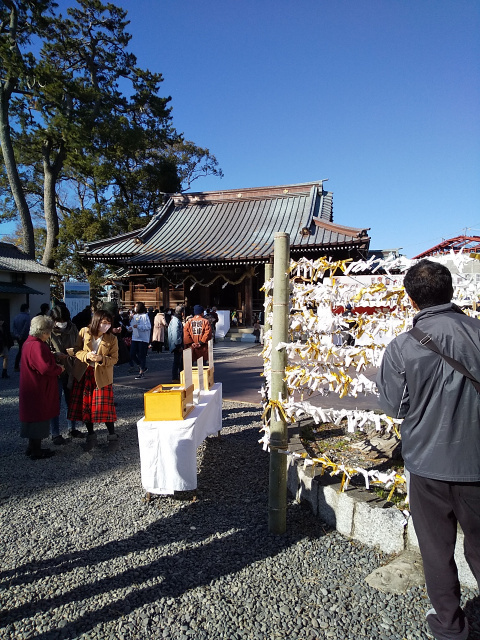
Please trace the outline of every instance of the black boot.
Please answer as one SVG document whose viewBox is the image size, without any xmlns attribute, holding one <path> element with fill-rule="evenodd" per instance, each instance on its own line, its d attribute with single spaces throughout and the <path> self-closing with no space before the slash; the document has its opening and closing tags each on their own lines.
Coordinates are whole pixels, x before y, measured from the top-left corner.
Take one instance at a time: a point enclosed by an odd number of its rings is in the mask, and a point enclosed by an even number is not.
<svg viewBox="0 0 480 640">
<path fill-rule="evenodd" d="M 3 369 L 2 372 L 2 379 L 9 379 L 10 377 L 7 372 L 7 369 Z"/>
<path fill-rule="evenodd" d="M 114 422 L 105 422 L 108 432 L 107 440 L 109 441 L 113 441 L 118 439 L 118 435 L 115 433 Z"/>
<path fill-rule="evenodd" d="M 54 455 L 54 452 L 49 449 L 41 449 L 41 439 L 29 439 L 29 446 L 27 450 L 27 455 L 29 455 L 30 459 L 35 460 L 43 459 L 51 457 Z"/>
</svg>

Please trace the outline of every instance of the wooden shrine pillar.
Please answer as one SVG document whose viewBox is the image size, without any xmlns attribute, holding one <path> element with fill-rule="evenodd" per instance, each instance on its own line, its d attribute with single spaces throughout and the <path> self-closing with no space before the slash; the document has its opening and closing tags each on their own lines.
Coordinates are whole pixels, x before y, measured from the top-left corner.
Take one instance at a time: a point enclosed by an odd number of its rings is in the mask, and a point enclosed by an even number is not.
<svg viewBox="0 0 480 640">
<path fill-rule="evenodd" d="M 252 277 L 248 276 L 244 281 L 245 307 L 245 313 L 244 326 L 249 327 L 253 326 L 253 311 L 252 288 Z"/>
<path fill-rule="evenodd" d="M 206 309 L 211 306 L 210 297 L 209 287 L 205 287 L 200 285 L 197 285 L 196 289 L 198 289 L 197 292 L 197 297 L 199 300 L 201 305 L 205 309 Z"/>
<path fill-rule="evenodd" d="M 166 280 L 162 278 L 162 299 L 161 306 L 163 306 L 165 311 L 170 308 L 170 295 L 169 284 Z"/>
<path fill-rule="evenodd" d="M 132 279 L 130 279 L 129 282 L 129 298 L 130 296 L 129 308 L 133 307 L 134 305 L 134 284 Z"/>
</svg>

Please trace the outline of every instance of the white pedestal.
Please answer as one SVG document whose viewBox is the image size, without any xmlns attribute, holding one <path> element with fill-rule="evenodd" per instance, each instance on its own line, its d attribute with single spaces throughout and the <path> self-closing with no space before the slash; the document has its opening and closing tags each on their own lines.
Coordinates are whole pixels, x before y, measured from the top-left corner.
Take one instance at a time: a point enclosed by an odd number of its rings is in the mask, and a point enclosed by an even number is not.
<svg viewBox="0 0 480 640">
<path fill-rule="evenodd" d="M 217 315 L 220 317 L 216 325 L 216 337 L 222 339 L 223 339 L 228 332 L 230 328 L 230 311 L 226 310 L 217 310 Z"/>
<path fill-rule="evenodd" d="M 140 453 L 142 485 L 146 492 L 156 494 L 172 494 L 176 491 L 193 490 L 197 488 L 197 474 L 196 449 L 206 437 L 218 433 L 222 428 L 222 383 L 217 383 L 211 389 L 200 393 L 198 403 L 185 420 L 165 421 L 146 421 L 143 417 L 137 424 Z"/>
</svg>

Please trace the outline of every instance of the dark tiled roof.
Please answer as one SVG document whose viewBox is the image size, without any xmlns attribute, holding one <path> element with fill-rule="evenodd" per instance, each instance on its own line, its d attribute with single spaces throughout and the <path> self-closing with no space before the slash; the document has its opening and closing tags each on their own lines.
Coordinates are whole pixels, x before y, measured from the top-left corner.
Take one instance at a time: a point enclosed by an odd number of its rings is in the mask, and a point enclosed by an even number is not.
<svg viewBox="0 0 480 640">
<path fill-rule="evenodd" d="M 0 271 L 20 272 L 25 273 L 41 273 L 54 275 L 56 272 L 50 268 L 46 267 L 30 258 L 16 246 L 10 243 L 0 242 Z"/>
<path fill-rule="evenodd" d="M 0 293 L 23 294 L 37 294 L 42 295 L 42 292 L 36 290 L 26 285 L 22 284 L 10 283 L 0 282 Z"/>
<path fill-rule="evenodd" d="M 88 244 L 85 251 L 85 256 L 97 261 L 128 263 L 129 265 L 146 266 L 154 264 L 185 266 L 212 264 L 265 263 L 273 253 L 275 231 L 290 234 L 291 249 L 307 253 L 328 247 L 343 249 L 355 247 L 368 249 L 369 239 L 367 229 L 344 227 L 333 223 L 332 193 L 324 191 L 322 182 L 293 185 L 173 195 L 144 229 Z"/>
</svg>

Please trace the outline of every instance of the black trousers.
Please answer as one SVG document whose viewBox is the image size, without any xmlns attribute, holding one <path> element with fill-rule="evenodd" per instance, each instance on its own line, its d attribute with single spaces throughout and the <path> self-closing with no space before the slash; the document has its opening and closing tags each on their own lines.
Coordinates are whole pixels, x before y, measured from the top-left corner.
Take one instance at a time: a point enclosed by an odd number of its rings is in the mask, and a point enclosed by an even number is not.
<svg viewBox="0 0 480 640">
<path fill-rule="evenodd" d="M 23 339 L 19 339 L 17 340 L 18 346 L 18 351 L 15 359 L 14 368 L 17 369 L 19 368 L 21 360 L 21 355 L 24 342 L 25 344 L 26 339 L 27 338 Z"/>
<path fill-rule="evenodd" d="M 183 349 L 174 349 L 173 353 L 172 376 L 172 380 L 180 379 L 180 373 L 183 369 Z"/>
<path fill-rule="evenodd" d="M 460 605 L 460 587 L 454 554 L 458 522 L 464 532 L 464 550 L 466 559 L 476 579 L 480 584 L 480 482 L 470 483 L 459 483 L 434 480 L 410 474 L 410 509 L 423 561 L 427 589 L 430 600 L 436 613 L 428 616 L 427 620 L 433 634 L 437 640 L 466 640 L 468 633 L 468 625 Z"/>
</svg>

